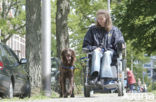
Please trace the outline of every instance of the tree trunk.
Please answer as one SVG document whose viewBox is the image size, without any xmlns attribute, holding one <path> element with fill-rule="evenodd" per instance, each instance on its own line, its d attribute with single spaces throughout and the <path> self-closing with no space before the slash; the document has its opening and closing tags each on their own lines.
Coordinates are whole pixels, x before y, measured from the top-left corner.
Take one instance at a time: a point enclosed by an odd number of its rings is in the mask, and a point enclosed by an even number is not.
<svg viewBox="0 0 156 102">
<path fill-rule="evenodd" d="M 70 9 L 69 0 L 57 0 L 57 6 L 56 21 L 56 32 L 57 48 L 57 56 L 60 57 L 61 52 L 64 48 L 68 48 L 69 46 L 69 36 L 68 31 L 67 20 Z"/>
<path fill-rule="evenodd" d="M 26 57 L 28 61 L 28 63 L 27 67 L 29 70 L 29 75 L 30 75 L 32 79 L 31 82 L 32 88 L 34 88 L 34 89 L 39 87 L 40 89 L 41 87 L 41 0 L 26 0 Z"/>
</svg>

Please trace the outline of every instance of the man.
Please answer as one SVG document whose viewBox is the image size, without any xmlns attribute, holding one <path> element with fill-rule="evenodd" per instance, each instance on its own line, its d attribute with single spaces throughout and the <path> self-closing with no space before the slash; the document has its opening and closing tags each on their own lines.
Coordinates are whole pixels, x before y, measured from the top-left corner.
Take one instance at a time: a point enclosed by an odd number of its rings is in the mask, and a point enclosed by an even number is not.
<svg viewBox="0 0 156 102">
<path fill-rule="evenodd" d="M 133 92 L 134 86 L 134 85 L 136 82 L 134 75 L 130 69 L 128 68 L 126 69 L 127 71 L 128 84 L 130 91 L 131 92 Z"/>
</svg>

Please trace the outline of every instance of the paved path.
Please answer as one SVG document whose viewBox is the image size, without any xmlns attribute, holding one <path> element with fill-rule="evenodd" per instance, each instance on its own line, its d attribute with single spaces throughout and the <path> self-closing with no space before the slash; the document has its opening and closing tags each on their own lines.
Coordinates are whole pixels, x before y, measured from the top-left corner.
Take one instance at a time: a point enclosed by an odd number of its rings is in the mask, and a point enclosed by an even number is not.
<svg viewBox="0 0 156 102">
<path fill-rule="evenodd" d="M 156 96 L 153 95 L 155 94 L 147 93 L 130 93 L 123 95 L 125 96 L 119 97 L 117 97 L 119 96 L 115 93 L 111 94 L 94 94 L 89 98 L 87 98 L 83 96 L 77 96 L 74 98 L 55 98 L 40 100 L 35 100 L 19 101 L 20 102 L 156 102 Z M 18 102 L 17 100 L 16 102 Z"/>
</svg>

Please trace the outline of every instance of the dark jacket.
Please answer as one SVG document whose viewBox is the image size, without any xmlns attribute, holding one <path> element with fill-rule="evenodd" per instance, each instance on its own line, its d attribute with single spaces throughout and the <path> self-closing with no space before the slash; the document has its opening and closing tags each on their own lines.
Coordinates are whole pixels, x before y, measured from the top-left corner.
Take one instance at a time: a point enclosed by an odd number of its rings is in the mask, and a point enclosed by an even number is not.
<svg viewBox="0 0 156 102">
<path fill-rule="evenodd" d="M 103 49 L 105 50 L 103 51 L 110 50 L 116 50 L 117 48 L 116 49 L 117 45 L 117 42 L 120 41 L 124 42 L 124 40 L 121 32 L 117 27 L 113 26 L 111 30 L 108 33 L 105 29 L 104 31 L 104 28 L 96 26 L 91 26 L 86 34 L 84 38 L 83 44 L 83 48 L 88 48 L 90 52 L 91 51 L 92 51 L 98 47 L 102 48 Z"/>
</svg>

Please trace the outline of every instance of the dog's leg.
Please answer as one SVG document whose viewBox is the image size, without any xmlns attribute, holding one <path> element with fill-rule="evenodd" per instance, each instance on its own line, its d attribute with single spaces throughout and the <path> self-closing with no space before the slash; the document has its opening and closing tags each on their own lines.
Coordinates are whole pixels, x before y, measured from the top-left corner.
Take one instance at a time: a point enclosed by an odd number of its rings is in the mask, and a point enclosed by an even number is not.
<svg viewBox="0 0 156 102">
<path fill-rule="evenodd" d="M 62 88 L 63 84 L 62 73 L 60 72 L 59 80 L 60 84 L 60 88 L 59 93 L 60 91 L 60 97 L 63 97 L 63 86 Z"/>
<path fill-rule="evenodd" d="M 73 77 L 72 86 L 72 90 L 71 97 L 75 97 L 74 92 L 74 79 Z"/>
<path fill-rule="evenodd" d="M 67 98 L 68 96 L 67 90 L 66 87 L 67 82 L 67 78 L 65 76 L 64 81 L 64 97 Z"/>
<path fill-rule="evenodd" d="M 72 70 L 71 73 L 69 80 L 69 88 L 68 93 L 71 97 L 75 97 L 71 94 L 73 94 L 73 88 L 74 84 L 73 86 L 74 80 L 74 76 Z"/>
<path fill-rule="evenodd" d="M 59 92 L 60 96 L 58 97 L 63 97 L 62 90 L 62 83 L 60 81 L 60 88 Z"/>
<path fill-rule="evenodd" d="M 71 81 L 71 86 L 72 90 L 71 93 L 71 97 L 75 97 L 74 92 L 74 76 L 73 74 Z"/>
</svg>

